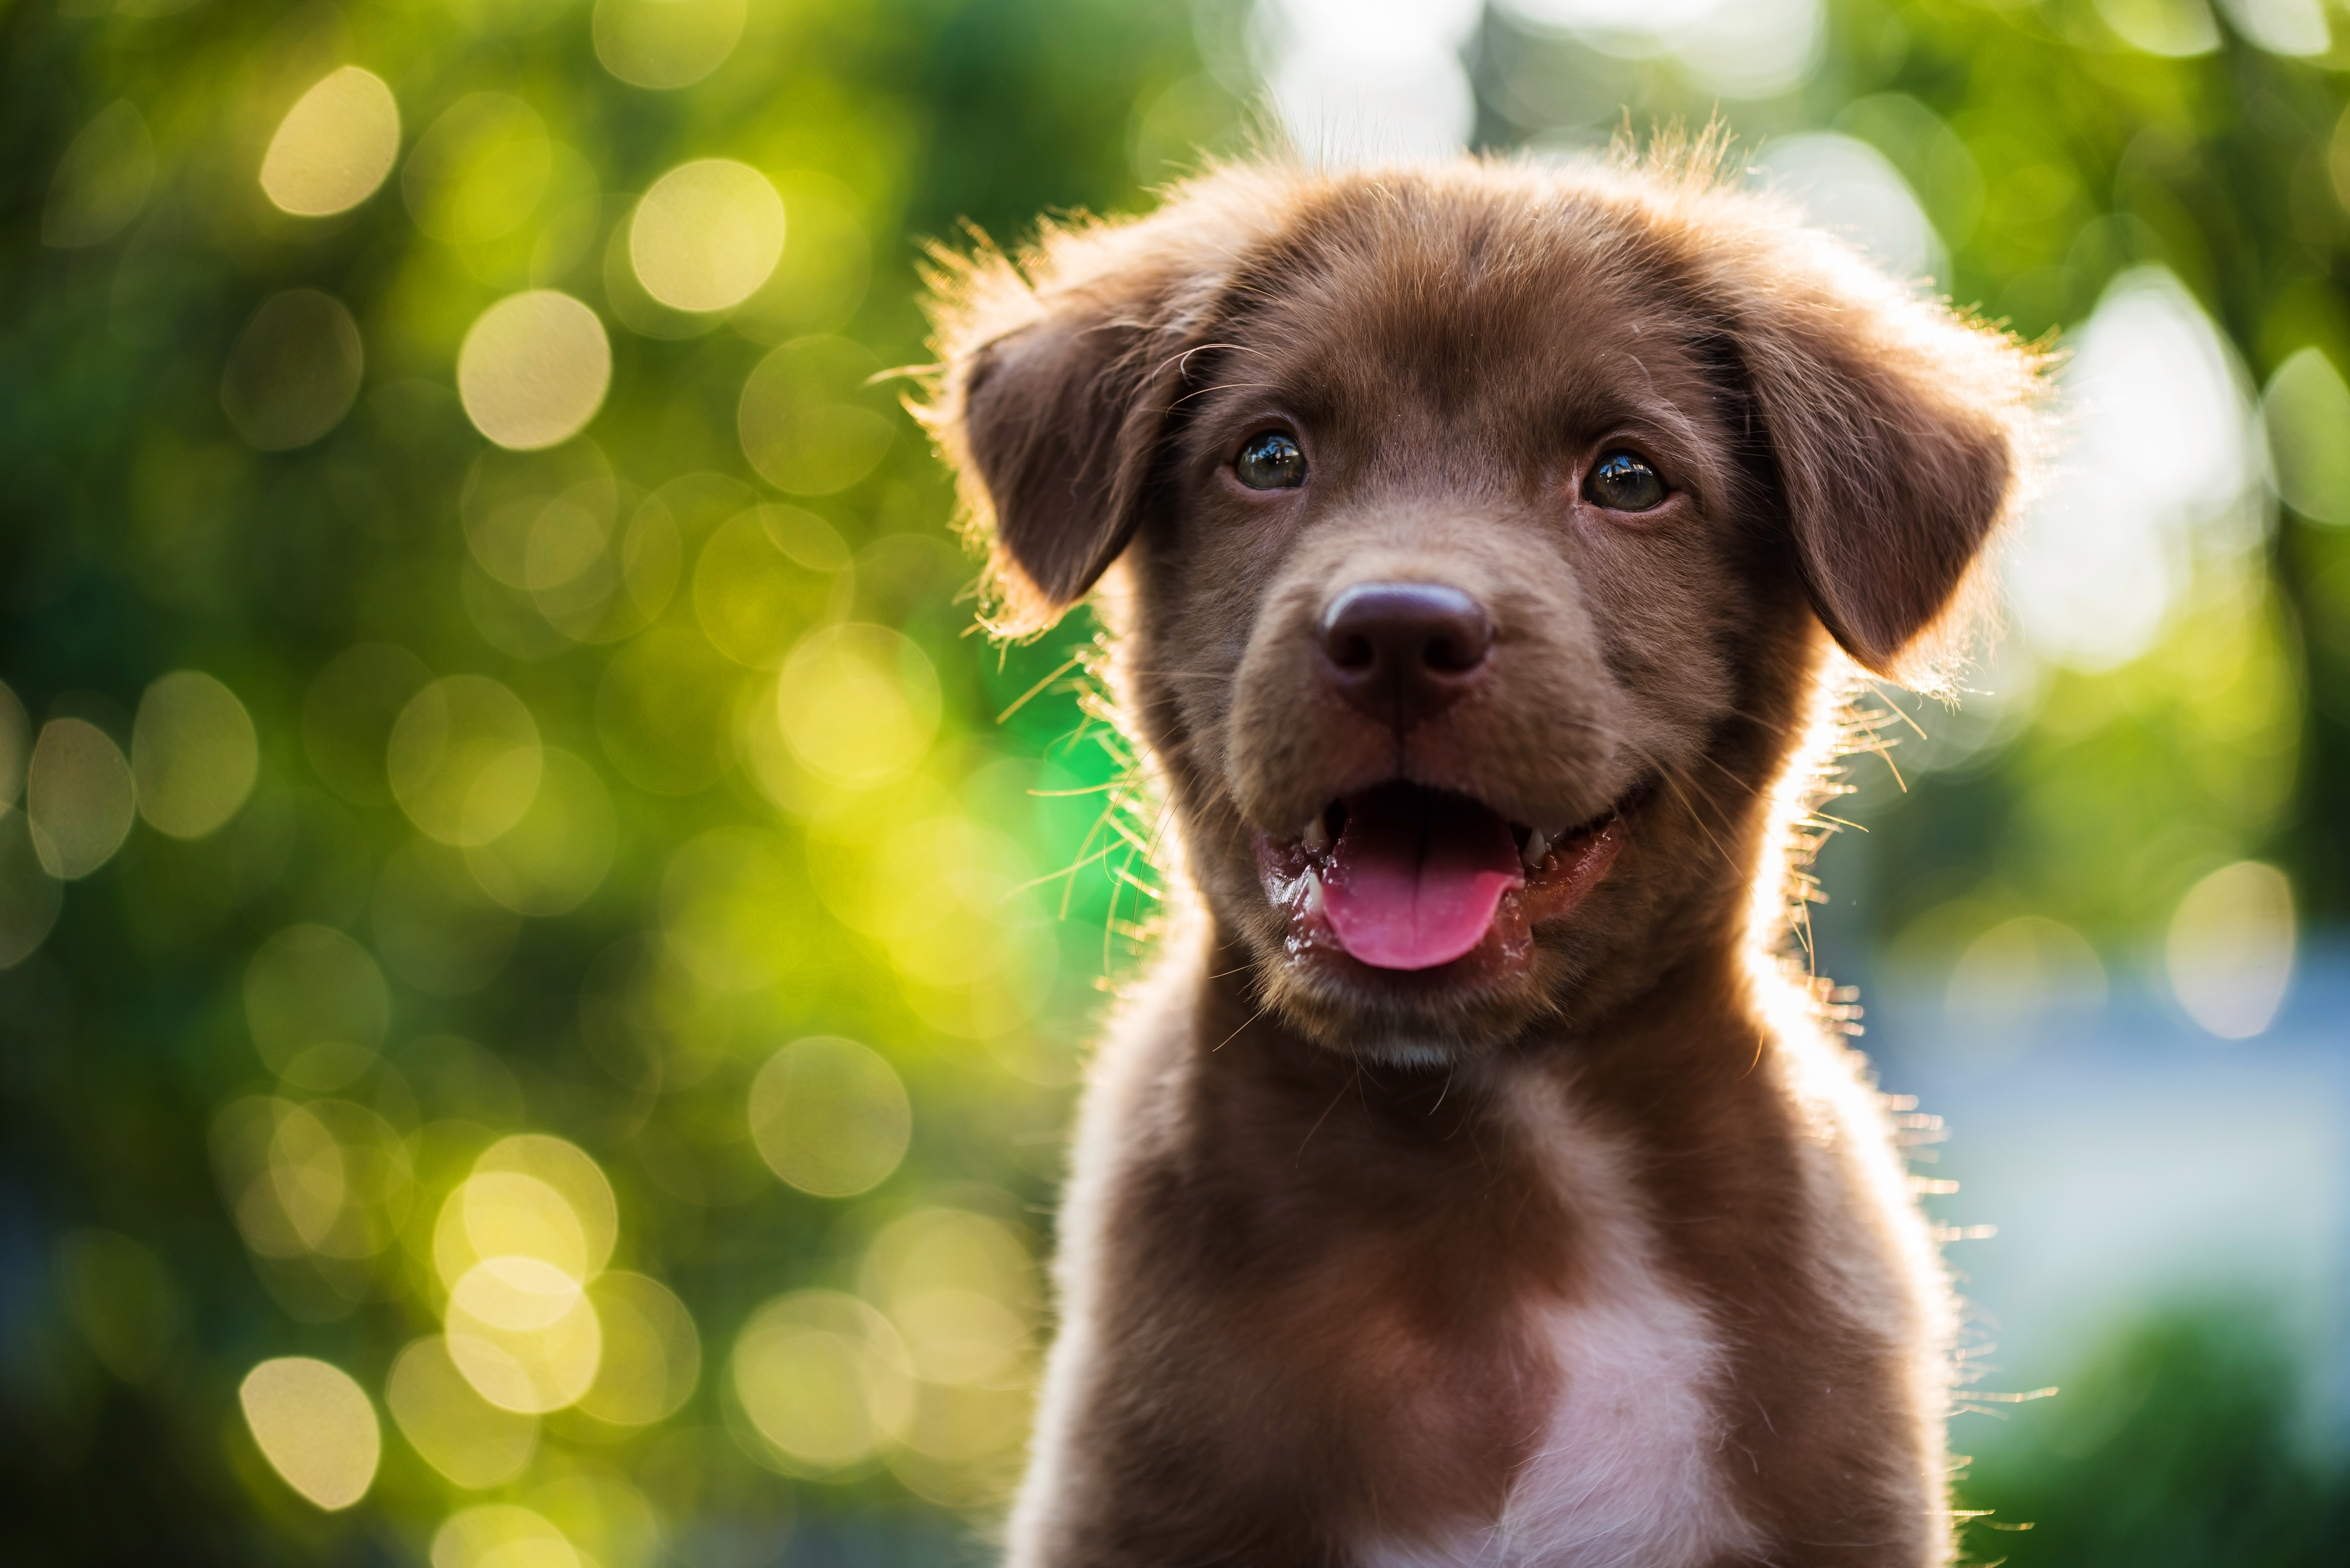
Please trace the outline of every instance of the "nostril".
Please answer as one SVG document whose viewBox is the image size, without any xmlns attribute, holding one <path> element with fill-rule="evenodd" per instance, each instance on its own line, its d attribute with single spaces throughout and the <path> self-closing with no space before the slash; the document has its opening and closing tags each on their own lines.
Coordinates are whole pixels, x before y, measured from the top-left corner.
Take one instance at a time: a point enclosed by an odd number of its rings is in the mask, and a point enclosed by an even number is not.
<svg viewBox="0 0 2350 1568">
<path fill-rule="evenodd" d="M 1422 651 L 1422 661 L 1430 670 L 1441 673 L 1453 674 L 1466 672 L 1482 663 L 1489 651 L 1490 639 L 1471 641 L 1449 636 L 1440 636 L 1429 640 Z"/>
<path fill-rule="evenodd" d="M 1326 639 L 1326 648 L 1334 663 L 1346 670 L 1369 670 L 1377 661 L 1377 650 L 1368 636 L 1357 634 L 1342 634 Z"/>
</svg>

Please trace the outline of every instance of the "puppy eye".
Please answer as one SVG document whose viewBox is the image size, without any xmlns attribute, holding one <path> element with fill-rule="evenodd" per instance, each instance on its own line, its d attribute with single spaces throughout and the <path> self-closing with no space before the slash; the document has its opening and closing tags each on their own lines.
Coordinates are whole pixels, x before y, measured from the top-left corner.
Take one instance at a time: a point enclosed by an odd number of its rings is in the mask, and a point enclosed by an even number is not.
<svg viewBox="0 0 2350 1568">
<path fill-rule="evenodd" d="M 1614 510 L 1637 513 L 1652 509 L 1666 500 L 1667 489 L 1660 476 L 1646 461 L 1628 452 L 1617 451 L 1604 454 L 1590 471 L 1584 486 L 1585 498 L 1595 504 Z"/>
<path fill-rule="evenodd" d="M 1308 465 L 1303 451 L 1293 437 L 1278 431 L 1264 432 L 1250 439 L 1242 448 L 1234 464 L 1235 473 L 1243 484 L 1260 490 L 1295 488 L 1305 483 Z"/>
</svg>

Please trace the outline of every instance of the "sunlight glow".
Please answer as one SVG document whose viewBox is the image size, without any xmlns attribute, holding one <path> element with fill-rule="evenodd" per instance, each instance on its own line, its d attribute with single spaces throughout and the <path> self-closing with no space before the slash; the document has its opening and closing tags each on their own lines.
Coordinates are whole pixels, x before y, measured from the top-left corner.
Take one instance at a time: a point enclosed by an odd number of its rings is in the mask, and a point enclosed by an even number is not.
<svg viewBox="0 0 2350 1568">
<path fill-rule="evenodd" d="M 304 1357 L 286 1357 L 263 1362 L 247 1375 L 239 1388 L 239 1399 L 250 1431 L 262 1454 L 287 1485 L 317 1507 L 330 1511 L 349 1507 L 363 1498 L 372 1483 L 380 1456 L 381 1435 L 376 1414 L 363 1389 L 348 1374 L 323 1361 Z"/>
<path fill-rule="evenodd" d="M 601 322 L 585 304 L 557 290 L 536 290 L 508 296 L 484 312 L 466 334 L 458 358 L 458 386 L 466 413 L 482 433 L 501 446 L 524 452 L 554 446 L 574 436 L 592 420 L 601 405 L 611 377 L 611 350 Z"/>
<path fill-rule="evenodd" d="M 595 49 L 604 67 L 619 79 L 648 89 L 665 90 L 686 87 L 715 71 L 731 55 L 741 34 L 746 13 L 745 0 L 596 0 L 592 24 Z"/>
<path fill-rule="evenodd" d="M 683 164 L 660 176 L 639 204 L 629 224 L 629 254 L 637 276 L 651 297 L 674 309 L 698 314 L 723 310 L 741 303 L 761 286 L 774 270 L 785 244 L 785 210 L 775 189 L 759 171 L 739 161 L 713 158 Z"/>
<path fill-rule="evenodd" d="M 233 691 L 202 671 L 184 670 L 166 675 L 150 686 L 142 697 L 134 722 L 130 759 L 140 814 L 158 830 L 177 838 L 199 838 L 217 830 L 238 811 L 250 793 L 258 771 L 258 742 L 252 719 Z"/>
<path fill-rule="evenodd" d="M 25 808 L 42 868 L 60 882 L 88 877 L 107 863 L 120 847 L 136 818 L 136 787 L 131 767 L 113 741 L 96 726 L 79 719 L 61 718 L 44 724 L 32 753 L 26 774 Z"/>
<path fill-rule="evenodd" d="M 2245 1039 L 2266 1031 L 2283 1002 L 2293 972 L 2296 942 L 2294 902 L 2289 879 L 2274 867 L 2246 860 L 2216 870 L 2189 889 L 2173 916 L 2166 945 L 2167 971 L 2175 997 L 2199 1025 L 2221 1039 Z"/>
<path fill-rule="evenodd" d="M 367 199 L 384 182 L 398 158 L 401 123 L 393 93 L 381 78 L 361 67 L 348 65 L 321 78 L 287 111 L 267 147 L 257 176 L 265 194 L 281 210 L 299 216 L 323 216 L 345 212 Z"/>
<path fill-rule="evenodd" d="M 748 1097 L 749 1130 L 763 1160 L 787 1184 L 816 1196 L 839 1199 L 868 1191 L 897 1169 L 912 1135 L 910 1111 L 903 1084 L 888 1062 L 865 1046 L 845 1038 L 818 1036 L 799 1040 L 773 1055 L 754 1079 Z"/>
</svg>

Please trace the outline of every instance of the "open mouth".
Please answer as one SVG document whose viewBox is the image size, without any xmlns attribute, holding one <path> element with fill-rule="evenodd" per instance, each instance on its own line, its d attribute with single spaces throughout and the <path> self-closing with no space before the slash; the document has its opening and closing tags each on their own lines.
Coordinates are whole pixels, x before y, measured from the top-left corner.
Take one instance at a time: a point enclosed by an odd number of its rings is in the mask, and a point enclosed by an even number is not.
<svg viewBox="0 0 2350 1568">
<path fill-rule="evenodd" d="M 1292 951 L 1332 945 L 1362 964 L 1388 971 L 1422 971 L 1450 964 L 1486 949 L 1502 963 L 1522 962 L 1531 955 L 1531 927 L 1572 909 L 1604 876 L 1621 842 L 1622 821 L 1632 795 L 1585 824 L 1550 826 L 1513 822 L 1471 796 L 1394 780 L 1331 802 L 1294 840 L 1258 839 L 1259 868 L 1270 898 L 1290 914 Z"/>
</svg>

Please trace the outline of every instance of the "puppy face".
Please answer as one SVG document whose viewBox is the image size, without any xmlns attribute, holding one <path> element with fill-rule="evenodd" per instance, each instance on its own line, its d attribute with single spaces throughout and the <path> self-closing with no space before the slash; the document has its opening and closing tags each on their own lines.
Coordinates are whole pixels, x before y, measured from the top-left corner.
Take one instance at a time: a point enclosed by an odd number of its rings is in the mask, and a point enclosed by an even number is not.
<svg viewBox="0 0 2350 1568">
<path fill-rule="evenodd" d="M 1921 310 L 1732 197 L 1681 212 L 1641 187 L 1468 166 L 1386 180 L 1228 175 L 1116 238 L 1121 254 L 1074 287 L 1028 294 L 1037 318 L 1004 333 L 950 321 L 950 395 L 936 418 L 998 522 L 999 558 L 1023 591 L 1058 605 L 1122 554 L 1131 581 L 1119 693 L 1160 767 L 1218 927 L 1248 955 L 1263 1001 L 1325 1044 L 1396 1055 L 1484 1049 L 1544 1018 L 1586 1014 L 1742 919 L 1762 801 L 1804 719 L 1826 627 L 1881 668 L 1948 604 L 2012 486 L 2012 431 L 1933 386 L 1934 375 L 2014 366 L 1939 317 L 1916 348 Z"/>
</svg>

